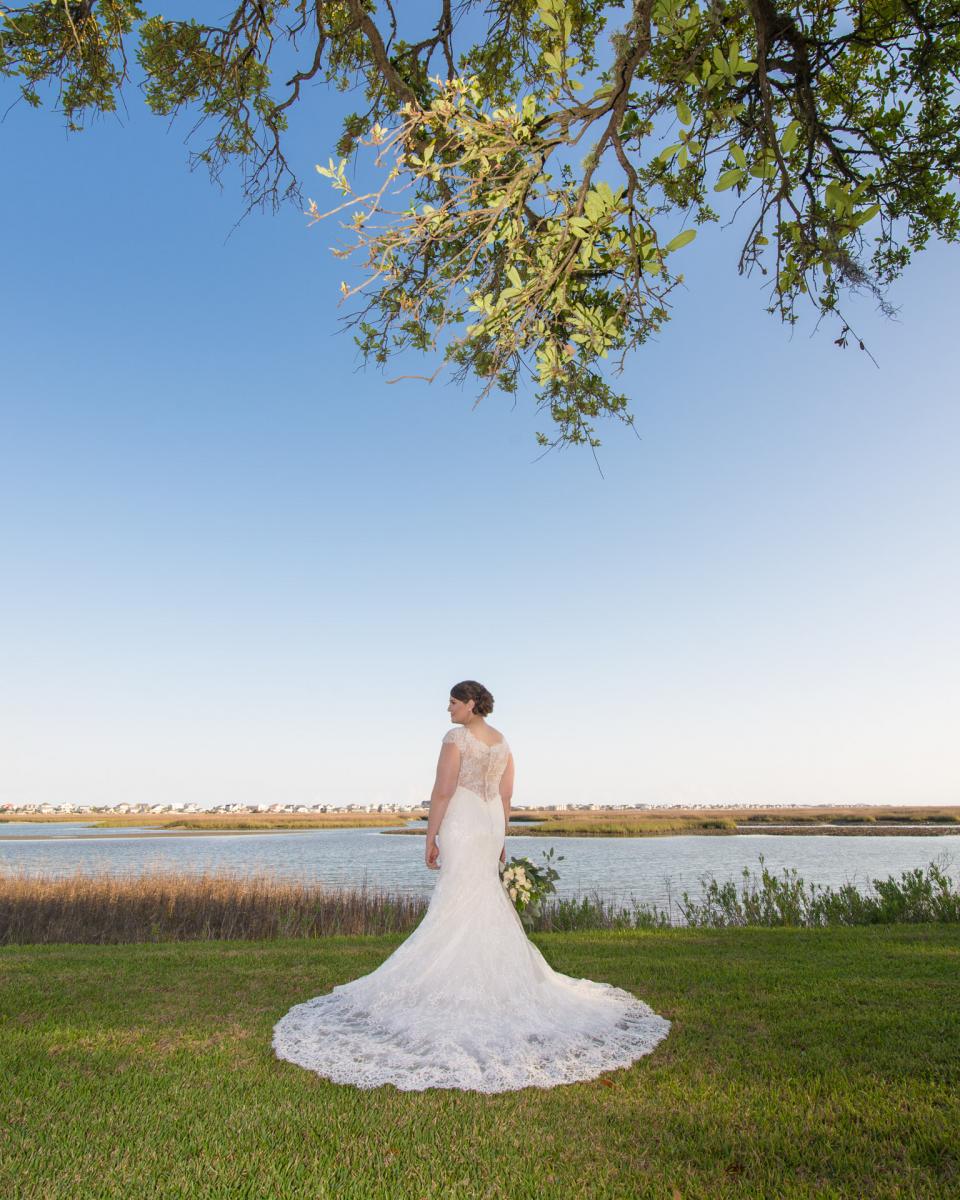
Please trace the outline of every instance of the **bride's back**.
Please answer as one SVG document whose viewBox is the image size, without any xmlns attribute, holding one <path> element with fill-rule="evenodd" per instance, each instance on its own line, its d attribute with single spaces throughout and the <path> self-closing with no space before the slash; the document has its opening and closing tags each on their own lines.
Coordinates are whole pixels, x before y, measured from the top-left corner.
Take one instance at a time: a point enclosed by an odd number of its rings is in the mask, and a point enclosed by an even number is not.
<svg viewBox="0 0 960 1200">
<path fill-rule="evenodd" d="M 488 732 L 497 734 L 498 740 L 491 743 L 482 741 L 463 726 L 456 726 L 443 737 L 443 743 L 456 745 L 461 754 L 458 787 L 467 789 L 486 801 L 491 801 L 500 798 L 498 786 L 510 759 L 510 751 L 505 737 L 497 731 L 488 728 Z"/>
</svg>

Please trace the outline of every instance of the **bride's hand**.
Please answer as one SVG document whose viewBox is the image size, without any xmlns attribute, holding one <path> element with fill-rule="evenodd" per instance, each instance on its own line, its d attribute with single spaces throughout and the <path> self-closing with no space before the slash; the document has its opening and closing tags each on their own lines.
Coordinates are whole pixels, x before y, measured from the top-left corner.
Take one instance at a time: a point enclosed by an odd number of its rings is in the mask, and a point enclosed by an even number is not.
<svg viewBox="0 0 960 1200">
<path fill-rule="evenodd" d="M 438 861 L 439 849 L 435 837 L 432 837 L 427 840 L 425 855 L 426 866 L 430 869 L 439 869 Z"/>
</svg>

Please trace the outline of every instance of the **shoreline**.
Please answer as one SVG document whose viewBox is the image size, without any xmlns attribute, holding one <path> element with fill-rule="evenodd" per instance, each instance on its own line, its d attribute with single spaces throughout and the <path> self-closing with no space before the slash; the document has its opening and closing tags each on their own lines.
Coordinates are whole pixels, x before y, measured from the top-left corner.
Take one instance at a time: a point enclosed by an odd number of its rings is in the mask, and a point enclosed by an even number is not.
<svg viewBox="0 0 960 1200">
<path fill-rule="evenodd" d="M 45 835 L 41 834 L 27 834 L 17 835 L 0 833 L 0 842 L 20 843 L 38 840 L 49 841 L 59 840 L 78 841 L 120 840 L 124 838 L 141 838 L 231 836 L 254 834 L 270 834 L 316 832 L 346 828 L 365 828 L 361 826 L 319 827 L 312 828 L 294 828 L 272 827 L 261 829 L 214 829 L 204 830 L 188 829 L 138 830 L 126 832 L 116 827 L 106 827 L 118 830 L 113 833 L 105 832 L 75 834 L 63 833 Z"/>
<path fill-rule="evenodd" d="M 622 832 L 554 829 L 508 829 L 507 836 L 579 837 L 584 838 L 655 838 L 689 836 L 754 836 L 760 834 L 805 836 L 809 835 L 832 836 L 960 836 L 960 828 L 953 826 L 922 827 L 912 826 L 888 826 L 877 828 L 868 826 L 845 827 L 828 826 L 768 827 L 748 827 L 733 829 L 675 829 L 626 831 Z M 402 829 L 382 830 L 389 835 L 403 835 L 420 834 L 422 830 Z"/>
<path fill-rule="evenodd" d="M 575 829 L 551 829 L 537 828 L 532 826 L 509 827 L 505 836 L 522 836 L 570 838 L 653 838 L 688 836 L 752 836 L 768 834 L 778 836 L 845 836 L 872 837 L 895 836 L 960 836 L 960 826 L 893 825 L 879 826 L 861 825 L 745 826 L 732 829 L 701 828 L 656 830 L 644 829 L 619 831 Z M 261 829 L 241 829 L 237 828 L 132 830 L 127 832 L 116 826 L 106 826 L 103 832 L 42 834 L 6 834 L 0 831 L 0 843 L 26 843 L 39 840 L 92 842 L 134 839 L 317 833 L 356 829 L 401 836 L 424 836 L 425 828 L 400 828 L 365 825 L 319 825 L 311 827 L 265 827 Z"/>
<path fill-rule="evenodd" d="M 512 808 L 506 836 L 562 838 L 655 838 L 685 836 L 742 836 L 915 837 L 960 837 L 960 805 L 875 805 L 853 806 L 815 804 L 781 808 L 738 806 L 718 809 L 677 807 L 575 810 Z M 425 808 L 392 812 L 261 813 L 201 811 L 197 813 L 19 813 L 6 809 L 0 812 L 0 842 L 71 841 L 105 841 L 117 838 L 169 838 L 245 834 L 318 832 L 350 830 L 423 837 L 429 816 Z M 17 832 L 7 832 L 4 825 L 17 826 Z"/>
</svg>

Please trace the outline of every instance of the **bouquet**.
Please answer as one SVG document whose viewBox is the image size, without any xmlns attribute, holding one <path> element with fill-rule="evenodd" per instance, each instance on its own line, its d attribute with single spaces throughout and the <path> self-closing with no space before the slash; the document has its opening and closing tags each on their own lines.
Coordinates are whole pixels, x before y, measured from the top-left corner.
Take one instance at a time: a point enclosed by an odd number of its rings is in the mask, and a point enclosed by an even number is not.
<svg viewBox="0 0 960 1200">
<path fill-rule="evenodd" d="M 559 877 L 559 872 L 555 870 L 552 864 L 555 852 L 552 847 L 543 854 L 544 866 L 538 866 L 526 857 L 516 857 L 500 864 L 501 880 L 525 928 L 530 931 L 541 912 L 542 902 L 546 896 L 556 891 L 555 882 Z M 562 861 L 564 855 L 556 856 L 556 862 Z"/>
</svg>

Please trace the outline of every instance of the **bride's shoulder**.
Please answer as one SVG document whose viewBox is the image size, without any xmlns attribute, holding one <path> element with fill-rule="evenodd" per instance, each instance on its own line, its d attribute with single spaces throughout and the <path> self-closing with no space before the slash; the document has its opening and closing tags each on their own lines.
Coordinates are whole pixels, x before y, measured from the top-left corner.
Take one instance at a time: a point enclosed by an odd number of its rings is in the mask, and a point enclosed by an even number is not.
<svg viewBox="0 0 960 1200">
<path fill-rule="evenodd" d="M 442 737 L 442 744 L 460 744 L 461 737 L 464 731 L 462 726 L 454 726 Z"/>
</svg>

